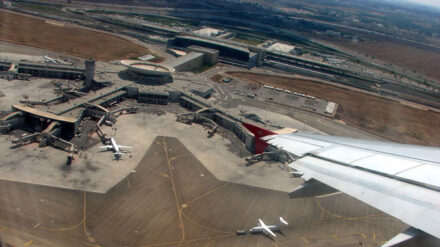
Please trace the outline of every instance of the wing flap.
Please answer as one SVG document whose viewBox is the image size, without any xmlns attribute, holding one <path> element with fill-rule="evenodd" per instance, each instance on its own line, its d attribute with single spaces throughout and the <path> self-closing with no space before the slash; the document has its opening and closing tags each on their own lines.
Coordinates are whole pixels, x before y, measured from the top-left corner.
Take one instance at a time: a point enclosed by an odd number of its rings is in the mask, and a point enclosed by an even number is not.
<svg viewBox="0 0 440 247">
<path fill-rule="evenodd" d="M 289 166 L 351 196 L 356 198 L 380 210 L 436 237 L 440 237 L 440 194 L 436 191 L 395 179 L 352 167 L 338 164 L 330 161 L 310 156 L 306 156 L 290 164 Z"/>
</svg>

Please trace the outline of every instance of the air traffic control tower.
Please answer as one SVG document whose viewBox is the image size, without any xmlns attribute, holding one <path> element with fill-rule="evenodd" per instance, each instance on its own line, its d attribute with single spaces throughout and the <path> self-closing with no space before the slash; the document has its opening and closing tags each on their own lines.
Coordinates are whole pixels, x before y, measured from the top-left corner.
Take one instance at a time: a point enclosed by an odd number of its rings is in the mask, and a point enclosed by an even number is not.
<svg viewBox="0 0 440 247">
<path fill-rule="evenodd" d="M 84 83 L 86 88 L 89 89 L 93 86 L 93 82 L 95 74 L 95 60 L 91 58 L 89 58 L 85 60 L 85 69 L 84 73 L 85 77 L 85 81 Z"/>
</svg>

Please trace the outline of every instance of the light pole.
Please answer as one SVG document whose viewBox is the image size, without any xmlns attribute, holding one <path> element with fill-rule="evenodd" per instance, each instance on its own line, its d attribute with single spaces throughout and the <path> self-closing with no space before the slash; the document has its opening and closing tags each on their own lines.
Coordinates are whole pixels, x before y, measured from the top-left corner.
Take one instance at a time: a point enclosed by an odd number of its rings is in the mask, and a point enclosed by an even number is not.
<svg viewBox="0 0 440 247">
<path fill-rule="evenodd" d="M 0 91 L 0 116 L 2 113 L 2 98 L 6 96 L 5 95 L 4 93 Z"/>
</svg>

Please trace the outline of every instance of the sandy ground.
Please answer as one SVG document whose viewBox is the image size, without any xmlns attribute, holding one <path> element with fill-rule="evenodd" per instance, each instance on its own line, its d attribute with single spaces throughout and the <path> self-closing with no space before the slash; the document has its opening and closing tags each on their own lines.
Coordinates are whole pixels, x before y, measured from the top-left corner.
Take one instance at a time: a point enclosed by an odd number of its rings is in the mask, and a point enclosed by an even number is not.
<svg viewBox="0 0 440 247">
<path fill-rule="evenodd" d="M 327 84 L 304 80 L 294 79 L 286 77 L 275 76 L 238 72 L 229 72 L 229 74 L 240 79 L 274 86 L 296 91 L 338 103 L 339 106 L 336 118 L 350 125 L 394 141 L 411 144 L 416 144 L 436 146 L 440 146 L 440 128 L 435 126 L 440 126 L 440 114 L 435 112 L 418 109 L 401 104 L 397 102 L 359 92 L 342 88 Z"/>
<path fill-rule="evenodd" d="M 424 49 L 395 42 L 383 41 L 373 40 L 375 41 L 365 41 L 356 43 L 350 42 L 341 42 L 341 45 L 347 48 L 361 52 L 371 57 L 372 56 L 407 69 L 409 71 L 414 71 L 420 74 L 428 76 L 440 82 L 440 52 L 427 49 Z"/>
<path fill-rule="evenodd" d="M 150 53 L 148 49 L 118 37 L 98 32 L 95 32 L 77 27 L 55 25 L 38 18 L 29 17 L 0 10 L 0 40 L 59 52 L 85 58 L 92 57 L 98 60 L 103 60 L 107 61 L 116 59 L 120 59 L 136 57 Z"/>
</svg>

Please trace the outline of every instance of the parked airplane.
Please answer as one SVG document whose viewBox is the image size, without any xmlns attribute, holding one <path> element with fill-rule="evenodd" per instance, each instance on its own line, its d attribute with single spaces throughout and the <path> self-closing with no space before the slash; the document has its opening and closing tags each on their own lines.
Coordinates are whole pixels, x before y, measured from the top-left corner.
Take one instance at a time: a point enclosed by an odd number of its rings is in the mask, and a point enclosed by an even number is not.
<svg viewBox="0 0 440 247">
<path fill-rule="evenodd" d="M 49 63 L 53 63 L 57 64 L 58 63 L 57 60 L 48 56 L 44 56 L 44 58 L 45 62 Z"/>
<path fill-rule="evenodd" d="M 133 148 L 129 146 L 126 146 L 118 145 L 113 137 L 111 137 L 111 145 L 101 146 L 98 148 L 104 148 L 108 150 L 112 150 L 114 155 L 116 159 L 119 159 L 122 154 L 126 153 L 126 151 L 120 149 Z"/>
<path fill-rule="evenodd" d="M 278 231 L 280 228 L 280 226 L 276 225 L 267 225 L 260 219 L 258 219 L 259 223 L 258 222 L 258 226 L 254 227 L 248 231 L 251 233 L 263 233 L 268 234 L 274 237 L 276 237 L 276 234 L 272 231 Z M 288 225 L 288 224 L 281 216 L 280 218 L 280 222 L 286 225 Z"/>
<path fill-rule="evenodd" d="M 263 153 L 270 143 L 272 148 L 281 149 L 289 153 L 295 160 L 288 166 L 296 171 L 295 175 L 303 174 L 304 184 L 289 193 L 291 198 L 317 196 L 334 192 L 338 190 L 370 205 L 412 226 L 385 243 L 382 247 L 396 246 L 405 242 L 416 242 L 416 246 L 440 246 L 440 148 L 365 140 L 316 134 L 299 133 L 279 134 L 244 122 L 243 125 L 255 135 L 255 153 Z"/>
</svg>

